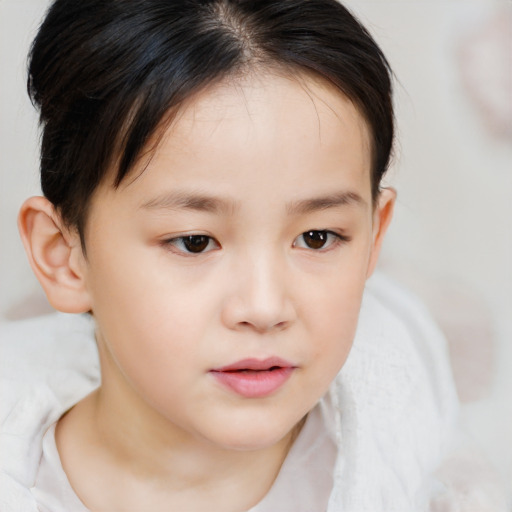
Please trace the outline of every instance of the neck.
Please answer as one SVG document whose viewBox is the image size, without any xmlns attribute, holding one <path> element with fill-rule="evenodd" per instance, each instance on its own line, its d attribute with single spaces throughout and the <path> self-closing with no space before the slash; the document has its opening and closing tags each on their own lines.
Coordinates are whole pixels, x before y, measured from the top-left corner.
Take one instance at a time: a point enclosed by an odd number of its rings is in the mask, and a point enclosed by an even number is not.
<svg viewBox="0 0 512 512">
<path fill-rule="evenodd" d="M 220 447 L 207 440 L 188 433 L 158 414 L 122 380 L 114 378 L 103 378 L 101 388 L 78 404 L 60 423 L 57 432 L 57 443 L 64 468 L 73 487 L 86 506 L 94 510 L 211 510 L 211 504 L 216 503 L 216 510 L 246 510 L 258 503 L 270 489 L 301 425 L 294 429 L 275 444 L 256 450 L 236 450 Z"/>
<path fill-rule="evenodd" d="M 236 450 L 220 447 L 203 438 L 190 434 L 172 423 L 164 419 L 144 403 L 140 407 L 133 408 L 133 397 L 128 397 L 125 403 L 119 401 L 119 395 L 116 396 L 116 407 L 112 407 L 107 390 L 99 389 L 95 399 L 95 413 L 96 431 L 100 441 L 122 465 L 153 480 L 159 480 L 176 488 L 195 487 L 216 487 L 219 482 L 247 476 L 252 487 L 255 481 L 266 481 L 269 488 L 276 476 L 295 438 L 294 430 L 274 445 L 254 450 Z M 132 415 L 134 410 L 140 411 L 137 415 Z M 145 414 L 140 413 L 141 409 L 146 409 Z"/>
</svg>

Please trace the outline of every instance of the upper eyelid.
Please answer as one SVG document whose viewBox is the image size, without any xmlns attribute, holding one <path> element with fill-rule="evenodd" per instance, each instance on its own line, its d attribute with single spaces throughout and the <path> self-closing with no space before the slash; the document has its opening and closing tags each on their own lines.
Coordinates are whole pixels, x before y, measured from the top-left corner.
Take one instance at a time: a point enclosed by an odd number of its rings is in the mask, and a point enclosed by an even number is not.
<svg viewBox="0 0 512 512">
<path fill-rule="evenodd" d="M 176 240 L 185 239 L 185 238 L 198 236 L 199 237 L 206 237 L 213 240 L 217 243 L 219 243 L 215 237 L 210 234 L 203 232 L 187 232 L 183 233 L 176 234 L 163 236 L 162 235 L 161 240 L 162 243 L 168 243 Z"/>
<path fill-rule="evenodd" d="M 171 243 L 175 241 L 182 240 L 186 239 L 188 237 L 199 236 L 203 236 L 208 238 L 214 242 L 219 248 L 222 247 L 218 240 L 214 237 L 210 235 L 203 232 L 193 232 L 191 233 L 187 233 L 176 235 L 178 236 L 167 237 L 161 240 L 161 245 L 172 245 Z M 337 232 L 331 229 L 310 229 L 300 233 L 298 236 L 294 238 L 293 243 L 300 237 L 308 233 L 313 232 L 324 232 L 329 234 L 335 237 L 338 241 L 345 242 L 350 242 L 352 238 L 342 232 Z"/>
<path fill-rule="evenodd" d="M 173 242 L 182 241 L 187 238 L 197 236 L 201 237 L 205 237 L 209 239 L 208 246 L 212 240 L 219 249 L 221 247 L 220 243 L 213 237 L 209 235 L 202 233 L 192 233 L 190 234 L 182 234 L 178 236 L 174 236 L 162 239 L 160 245 L 167 247 L 176 247 Z M 203 254 L 209 253 L 212 249 L 195 253 L 191 251 L 177 249 L 176 252 L 185 255 L 197 256 Z"/>
<path fill-rule="evenodd" d="M 313 232 L 322 232 L 330 234 L 340 239 L 350 241 L 351 237 L 343 232 L 338 232 L 332 229 L 310 229 L 303 232 L 299 235 L 299 237 L 305 234 Z"/>
<path fill-rule="evenodd" d="M 294 245 L 295 247 L 296 240 L 308 233 L 315 232 L 322 232 L 326 233 L 335 237 L 334 241 L 326 247 L 322 247 L 318 249 L 298 247 L 296 248 L 316 252 L 326 252 L 331 249 L 333 245 L 338 245 L 350 242 L 353 238 L 343 233 L 338 233 L 335 231 L 327 229 L 312 229 L 303 232 L 297 237 L 294 240 Z"/>
<path fill-rule="evenodd" d="M 183 239 L 188 237 L 197 236 L 202 236 L 207 237 L 213 240 L 217 243 L 219 243 L 215 237 L 210 234 L 203 232 L 193 232 L 187 233 L 181 233 L 176 235 L 168 236 L 162 238 L 162 242 L 170 242 L 179 239 Z M 300 233 L 296 238 L 308 233 L 313 232 L 325 232 L 333 235 L 342 239 L 350 240 L 351 237 L 342 232 L 338 232 L 332 229 L 318 229 L 308 229 Z"/>
</svg>

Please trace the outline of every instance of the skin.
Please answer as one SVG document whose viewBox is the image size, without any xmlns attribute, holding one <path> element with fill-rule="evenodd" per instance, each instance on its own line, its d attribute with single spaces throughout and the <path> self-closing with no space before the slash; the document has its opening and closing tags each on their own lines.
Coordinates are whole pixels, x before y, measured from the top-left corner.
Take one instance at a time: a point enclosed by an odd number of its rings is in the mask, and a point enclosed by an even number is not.
<svg viewBox="0 0 512 512">
<path fill-rule="evenodd" d="M 243 511 L 258 503 L 269 490 L 305 416 L 323 396 L 347 358 L 354 336 L 365 282 L 375 266 L 383 236 L 392 214 L 394 191 L 384 190 L 373 209 L 370 182 L 370 144 L 366 124 L 352 103 L 331 86 L 310 77 L 291 78 L 264 74 L 217 85 L 194 98 L 167 128 L 144 173 L 137 169 L 115 190 L 111 175 L 93 195 L 86 231 L 87 258 L 83 255 L 77 234 L 65 228 L 51 205 L 43 198 L 30 198 L 20 212 L 20 228 L 32 265 L 55 308 L 70 312 L 92 310 L 96 323 L 103 385 L 67 413 L 58 423 L 56 439 L 63 466 L 76 493 L 91 510 L 210 510 Z M 222 386 L 209 371 L 248 357 L 262 359 L 273 356 L 292 362 L 295 369 L 283 386 L 265 398 L 245 398 Z M 181 238 L 188 235 L 208 236 L 204 252 L 188 253 Z M 312 248 L 304 234 L 312 230 L 322 231 L 326 245 Z"/>
</svg>

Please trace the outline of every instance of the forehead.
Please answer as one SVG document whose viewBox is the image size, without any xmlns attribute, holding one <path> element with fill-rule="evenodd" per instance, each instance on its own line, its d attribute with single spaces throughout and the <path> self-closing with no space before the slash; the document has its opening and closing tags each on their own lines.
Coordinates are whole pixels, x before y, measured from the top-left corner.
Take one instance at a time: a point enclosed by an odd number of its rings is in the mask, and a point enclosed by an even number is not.
<svg viewBox="0 0 512 512">
<path fill-rule="evenodd" d="M 122 182 L 118 191 L 132 196 L 141 194 L 141 202 L 152 200 L 144 194 L 154 194 L 155 187 L 170 188 L 181 186 L 192 186 L 209 192 L 212 185 L 228 192 L 241 180 L 253 182 L 255 195 L 259 185 L 266 186 L 273 181 L 283 187 L 315 179 L 320 186 L 341 188 L 346 180 L 360 189 L 356 192 L 370 201 L 371 190 L 370 181 L 371 151 L 368 130 L 364 119 L 352 102 L 333 86 L 314 77 L 304 75 L 286 76 L 260 73 L 226 80 L 206 89 L 189 100 L 173 117 L 172 121 L 159 131 L 148 145 L 149 149 L 127 179 Z"/>
<path fill-rule="evenodd" d="M 216 153 L 215 148 L 225 152 L 230 144 L 218 144 L 224 140 L 229 141 L 234 150 L 243 145 L 271 152 L 278 143 L 282 153 L 321 149 L 328 150 L 335 147 L 348 155 L 348 149 L 358 148 L 357 157 L 367 160 L 369 168 L 371 153 L 367 124 L 353 103 L 335 87 L 323 80 L 303 74 L 284 76 L 268 72 L 228 79 L 202 92 L 186 104 L 178 113 L 164 133 L 157 149 L 157 156 L 173 148 L 182 151 L 188 147 L 192 152 L 196 145 L 205 145 Z M 352 150 L 352 156 L 357 156 Z"/>
</svg>

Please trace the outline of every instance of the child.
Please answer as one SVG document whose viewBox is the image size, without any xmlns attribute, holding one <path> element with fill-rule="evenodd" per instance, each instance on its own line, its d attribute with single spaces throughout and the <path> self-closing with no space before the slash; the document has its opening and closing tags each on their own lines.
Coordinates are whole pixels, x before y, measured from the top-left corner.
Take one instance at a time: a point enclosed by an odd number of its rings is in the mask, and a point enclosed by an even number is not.
<svg viewBox="0 0 512 512">
<path fill-rule="evenodd" d="M 88 320 L 52 319 L 36 324 L 43 333 L 34 353 L 23 356 L 34 362 L 22 387 L 18 369 L 8 376 L 10 390 L 3 425 L 2 511 L 290 511 L 422 511 L 440 488 L 432 474 L 442 460 L 457 408 L 441 338 L 419 306 L 408 306 L 387 282 L 378 281 L 363 295 L 392 215 L 395 192 L 379 186 L 389 161 L 394 134 L 390 72 L 386 59 L 364 28 L 335 0 L 55 0 L 31 48 L 28 91 L 40 111 L 42 128 L 41 180 L 44 197 L 29 198 L 20 210 L 19 227 L 29 260 L 53 307 L 64 313 L 89 313 L 93 320 L 98 356 L 91 350 Z"/>
</svg>

